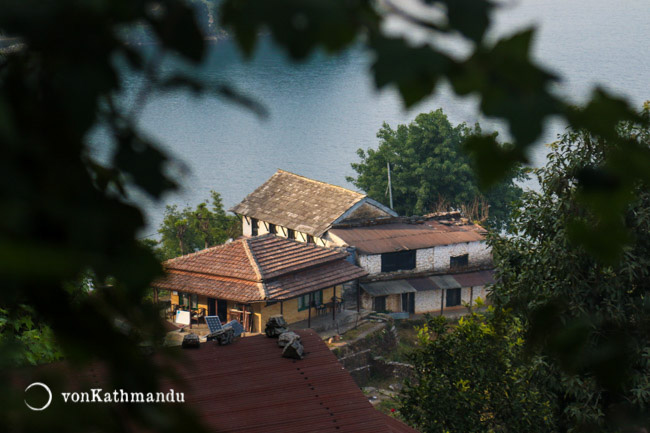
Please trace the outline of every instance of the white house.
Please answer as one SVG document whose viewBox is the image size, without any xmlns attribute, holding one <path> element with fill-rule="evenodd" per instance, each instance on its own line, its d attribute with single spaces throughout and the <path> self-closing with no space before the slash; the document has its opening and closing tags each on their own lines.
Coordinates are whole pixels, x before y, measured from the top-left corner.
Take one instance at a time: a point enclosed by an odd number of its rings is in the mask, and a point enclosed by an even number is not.
<svg viewBox="0 0 650 433">
<path fill-rule="evenodd" d="M 418 313 L 438 311 L 459 306 L 463 303 L 473 304 L 478 297 L 485 299 L 487 286 L 493 283 L 492 260 L 490 249 L 485 240 L 485 230 L 480 226 L 470 223 L 457 212 L 449 212 L 420 217 L 404 217 L 361 220 L 336 224 L 328 233 L 333 246 L 355 247 L 357 256 L 357 263 L 370 274 L 361 281 L 362 294 L 360 301 L 363 308 L 384 311 Z"/>
</svg>

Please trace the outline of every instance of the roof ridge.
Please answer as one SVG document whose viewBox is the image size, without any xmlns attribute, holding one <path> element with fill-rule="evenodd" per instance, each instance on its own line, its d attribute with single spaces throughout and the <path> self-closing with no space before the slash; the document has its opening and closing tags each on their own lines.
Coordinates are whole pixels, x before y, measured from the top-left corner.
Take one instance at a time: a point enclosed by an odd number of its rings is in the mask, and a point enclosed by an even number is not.
<svg viewBox="0 0 650 433">
<path fill-rule="evenodd" d="M 221 249 L 239 242 L 241 242 L 245 239 L 241 239 L 233 240 L 233 241 L 225 243 L 202 249 L 201 250 L 186 254 L 180 256 L 165 260 L 162 264 L 164 265 L 170 262 L 189 257 L 206 253 L 206 252 L 218 249 Z"/>
<path fill-rule="evenodd" d="M 261 299 L 267 299 L 267 294 L 263 283 L 263 279 L 258 261 L 252 251 L 250 246 L 250 242 L 253 238 L 245 238 L 242 243 L 245 252 L 253 269 L 254 272 L 258 278 L 258 283 L 257 287 L 260 293 Z"/>
<path fill-rule="evenodd" d="M 356 194 L 363 198 L 368 196 L 366 195 L 341 186 L 318 180 L 314 179 L 304 176 L 291 172 L 282 169 L 278 169 L 274 175 L 280 173 L 284 173 L 292 175 L 314 183 L 316 183 L 332 187 Z"/>
</svg>

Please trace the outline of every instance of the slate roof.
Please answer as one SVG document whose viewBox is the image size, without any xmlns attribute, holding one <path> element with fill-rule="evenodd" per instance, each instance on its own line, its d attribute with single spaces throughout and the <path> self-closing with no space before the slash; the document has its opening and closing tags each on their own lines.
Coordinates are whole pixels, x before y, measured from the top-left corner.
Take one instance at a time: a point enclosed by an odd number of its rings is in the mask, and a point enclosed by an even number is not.
<svg viewBox="0 0 650 433">
<path fill-rule="evenodd" d="M 443 224 L 437 221 L 428 221 L 421 223 L 413 223 L 399 222 L 387 224 L 373 225 L 344 228 L 334 228 L 330 230 L 331 234 L 340 237 L 346 244 L 356 247 L 358 251 L 364 254 L 379 254 L 389 252 L 420 249 L 465 242 L 471 242 L 484 240 L 484 229 L 474 224 Z"/>
<path fill-rule="evenodd" d="M 268 300 L 283 300 L 292 298 L 314 291 L 340 284 L 367 275 L 366 271 L 346 261 L 347 254 L 330 249 L 268 234 L 250 238 L 243 238 L 231 243 L 210 248 L 164 262 L 166 276 L 154 282 L 153 286 L 160 289 L 187 292 L 244 303 Z"/>
<path fill-rule="evenodd" d="M 315 236 L 320 236 L 326 232 L 334 222 L 353 206 L 367 197 L 365 195 L 341 187 L 307 178 L 279 169 L 272 177 L 250 194 L 240 203 L 229 210 L 235 213 L 289 228 Z"/>
</svg>

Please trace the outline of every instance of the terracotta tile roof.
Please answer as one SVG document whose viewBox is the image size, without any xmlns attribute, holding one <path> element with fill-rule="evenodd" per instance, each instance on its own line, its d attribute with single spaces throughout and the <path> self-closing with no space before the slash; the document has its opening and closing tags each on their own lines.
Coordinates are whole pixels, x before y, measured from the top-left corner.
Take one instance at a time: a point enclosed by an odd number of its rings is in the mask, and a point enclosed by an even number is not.
<svg viewBox="0 0 650 433">
<path fill-rule="evenodd" d="M 266 285 L 266 291 L 271 299 L 283 300 L 293 298 L 307 293 L 347 282 L 368 275 L 365 270 L 346 261 L 340 260 L 327 265 L 291 274 L 284 275 L 271 282 Z"/>
<path fill-rule="evenodd" d="M 161 289 L 188 292 L 215 298 L 228 299 L 233 301 L 246 303 L 262 299 L 260 290 L 261 283 L 252 282 L 252 281 L 222 278 L 216 276 L 178 271 L 169 271 L 165 278 L 156 281 L 152 283 L 153 287 Z"/>
<path fill-rule="evenodd" d="M 243 238 L 225 245 L 207 249 L 188 255 L 166 261 L 164 265 L 168 275 L 152 283 L 155 288 L 195 293 L 222 299 L 227 299 L 239 302 L 249 302 L 292 298 L 306 293 L 346 282 L 367 275 L 364 270 L 346 261 L 346 254 L 329 249 L 268 234 L 251 238 Z"/>
<path fill-rule="evenodd" d="M 252 281 L 258 281 L 258 276 L 247 254 L 243 240 L 238 240 L 227 244 L 205 249 L 194 253 L 168 260 L 163 264 L 166 270 L 179 270 L 237 278 Z"/>
<path fill-rule="evenodd" d="M 451 244 L 484 240 L 484 230 L 479 226 L 473 224 L 457 225 L 446 225 L 433 220 L 423 223 L 415 224 L 399 222 L 395 223 L 345 228 L 331 228 L 330 233 L 340 238 L 349 245 L 354 246 L 363 254 L 377 254 L 405 250 L 413 250 Z"/>
<path fill-rule="evenodd" d="M 316 236 L 320 236 L 340 217 L 354 205 L 365 198 L 365 195 L 337 186 L 314 180 L 288 172 L 279 169 L 272 177 L 250 194 L 240 203 L 229 210 L 235 213 L 289 228 Z"/>
<path fill-rule="evenodd" d="M 346 254 L 327 248 L 317 246 L 313 244 L 307 244 L 292 240 L 276 236 L 262 236 L 246 239 L 254 256 L 263 278 L 267 279 L 271 278 L 308 267 L 341 259 L 345 259 Z"/>
</svg>

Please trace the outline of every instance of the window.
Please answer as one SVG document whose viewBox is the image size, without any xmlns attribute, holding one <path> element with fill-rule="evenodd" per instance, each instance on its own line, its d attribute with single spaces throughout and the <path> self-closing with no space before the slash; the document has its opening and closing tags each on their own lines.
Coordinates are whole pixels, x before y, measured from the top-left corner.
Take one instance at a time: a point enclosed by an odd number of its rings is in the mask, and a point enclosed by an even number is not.
<svg viewBox="0 0 650 433">
<path fill-rule="evenodd" d="M 446 307 L 451 307 L 456 306 L 461 304 L 461 291 L 460 287 L 455 289 L 447 289 L 445 294 L 446 296 Z"/>
<path fill-rule="evenodd" d="M 184 308 L 187 308 L 189 305 L 189 294 L 187 293 L 179 293 L 179 305 Z"/>
<path fill-rule="evenodd" d="M 314 238 L 312 235 L 307 235 L 307 243 L 313 243 L 311 244 L 315 243 Z"/>
<path fill-rule="evenodd" d="M 450 268 L 455 268 L 464 267 L 468 266 L 468 254 L 464 254 L 464 255 L 450 257 Z"/>
<path fill-rule="evenodd" d="M 295 239 L 295 231 L 292 229 L 287 229 L 287 238 L 291 239 Z"/>
<path fill-rule="evenodd" d="M 309 308 L 309 300 L 310 294 L 306 294 L 298 298 L 298 311 L 302 311 Z M 322 290 L 317 292 L 313 292 L 313 302 L 314 302 L 313 306 L 317 306 L 322 304 Z"/>
<path fill-rule="evenodd" d="M 251 218 L 251 235 L 253 236 L 257 236 L 258 234 L 259 226 L 259 222 L 257 219 L 253 218 Z"/>
<path fill-rule="evenodd" d="M 385 312 L 386 310 L 386 300 L 387 296 L 377 296 L 379 297 L 374 297 L 374 310 L 377 312 Z"/>
<path fill-rule="evenodd" d="M 416 259 L 416 250 L 409 250 L 407 251 L 403 251 L 381 254 L 381 272 L 390 272 L 400 270 L 408 270 L 415 269 Z"/>
<path fill-rule="evenodd" d="M 191 308 L 195 309 L 198 308 L 198 295 L 196 294 L 191 294 L 190 298 L 191 300 Z"/>
<path fill-rule="evenodd" d="M 273 224 L 269 223 L 269 233 L 276 234 L 277 234 L 277 228 L 275 224 Z"/>
</svg>

